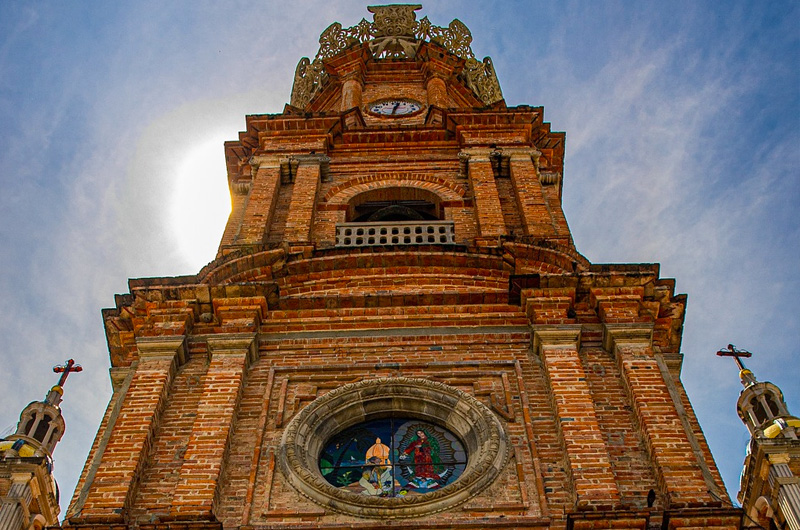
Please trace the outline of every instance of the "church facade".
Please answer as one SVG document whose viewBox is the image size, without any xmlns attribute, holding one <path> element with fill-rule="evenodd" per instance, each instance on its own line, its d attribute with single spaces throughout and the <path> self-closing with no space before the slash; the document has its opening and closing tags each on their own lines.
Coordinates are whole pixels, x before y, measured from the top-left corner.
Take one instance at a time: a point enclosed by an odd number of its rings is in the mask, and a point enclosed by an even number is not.
<svg viewBox="0 0 800 530">
<path fill-rule="evenodd" d="M 551 131 L 541 107 L 506 105 L 490 59 L 475 58 L 468 29 L 456 19 L 443 28 L 415 15 L 420 5 L 370 6 L 373 19 L 346 28 L 336 22 L 321 34 L 319 54 L 298 64 L 290 103 L 281 114 L 246 116 L 246 129 L 224 146 L 233 208 L 215 259 L 195 276 L 130 279 L 130 292 L 116 297 L 116 307 L 103 311 L 114 392 L 62 525 L 76 529 L 381 528 L 394 525 L 420 528 L 739 529 L 742 512 L 732 505 L 682 385 L 680 347 L 686 300 L 653 264 L 592 264 L 576 250 L 561 206 L 565 134 Z"/>
</svg>

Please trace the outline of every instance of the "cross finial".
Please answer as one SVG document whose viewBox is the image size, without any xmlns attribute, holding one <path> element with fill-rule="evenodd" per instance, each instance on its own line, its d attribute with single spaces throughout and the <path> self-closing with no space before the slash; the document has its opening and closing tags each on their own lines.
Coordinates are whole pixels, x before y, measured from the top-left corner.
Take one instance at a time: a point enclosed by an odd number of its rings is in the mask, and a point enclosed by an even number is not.
<svg viewBox="0 0 800 530">
<path fill-rule="evenodd" d="M 740 371 L 740 377 L 744 386 L 747 387 L 757 382 L 752 372 L 746 368 L 741 360 L 742 357 L 747 358 L 751 357 L 752 353 L 746 350 L 737 348 L 732 344 L 728 344 L 727 348 L 723 348 L 717 352 L 717 356 L 725 356 L 734 358 Z"/>
<path fill-rule="evenodd" d="M 57 365 L 52 368 L 55 373 L 60 373 L 62 374 L 57 384 L 58 386 L 63 387 L 67 378 L 70 373 L 75 372 L 81 372 L 83 368 L 79 365 L 72 359 L 68 359 L 64 365 Z"/>
</svg>

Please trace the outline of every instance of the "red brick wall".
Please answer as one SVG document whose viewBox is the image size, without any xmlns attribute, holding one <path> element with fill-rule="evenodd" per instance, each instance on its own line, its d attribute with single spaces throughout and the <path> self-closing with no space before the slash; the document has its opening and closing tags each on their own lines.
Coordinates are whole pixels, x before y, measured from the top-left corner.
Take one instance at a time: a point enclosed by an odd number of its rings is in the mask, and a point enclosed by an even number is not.
<svg viewBox="0 0 800 530">
<path fill-rule="evenodd" d="M 634 286 L 598 291 L 590 298 L 568 287 L 529 290 L 526 295 L 531 314 L 507 303 L 509 272 L 501 256 L 409 251 L 390 253 L 347 253 L 292 260 L 273 272 L 280 297 L 267 311 L 258 298 L 233 296 L 241 293 L 234 285 L 211 300 L 216 316 L 211 323 L 197 318 L 188 336 L 188 360 L 169 383 L 167 365 L 160 371 L 166 394 L 147 394 L 148 410 L 164 409 L 150 419 L 152 437 L 137 429 L 146 444 L 125 444 L 127 468 L 117 461 L 116 439 L 129 431 L 128 425 L 146 426 L 141 417 L 124 413 L 139 403 L 137 371 L 111 435 L 111 441 L 75 525 L 126 504 L 121 495 L 105 490 L 111 468 L 139 477 L 127 483 L 129 520 L 141 522 L 217 517 L 227 526 L 295 524 L 310 528 L 333 524 L 369 525 L 368 521 L 330 511 L 304 498 L 289 485 L 276 464 L 283 428 L 302 407 L 335 387 L 366 378 L 402 376 L 423 377 L 451 385 L 478 398 L 503 421 L 513 451 L 509 463 L 493 486 L 459 507 L 414 522 L 421 527 L 434 522 L 458 525 L 479 518 L 517 527 L 534 522 L 565 529 L 568 515 L 574 528 L 641 528 L 642 521 L 661 522 L 667 508 L 682 514 L 668 523 L 676 528 L 710 520 L 686 515 L 685 509 L 727 510 L 711 495 L 653 351 L 637 354 L 604 346 L 603 318 L 610 318 L 618 326 L 628 308 L 628 318 L 641 319 L 631 302 L 647 307 L 647 289 Z M 258 358 L 247 371 L 243 356 L 234 365 L 210 354 L 205 343 L 225 330 L 259 329 Z M 151 288 L 136 295 L 162 300 L 142 304 L 153 314 L 162 306 L 181 306 L 169 296 L 196 296 L 197 288 L 162 292 Z M 534 334 L 549 330 L 573 329 L 571 346 L 531 348 Z M 704 461 L 715 481 L 720 481 L 693 414 L 685 418 L 701 445 Z M 586 281 L 652 283 L 606 271 L 606 278 Z M 657 493 L 654 512 L 643 511 L 650 489 Z M 620 519 L 616 512 L 640 514 Z M 679 402 L 686 398 L 676 381 Z M 142 332 L 154 329 L 143 321 Z"/>
</svg>

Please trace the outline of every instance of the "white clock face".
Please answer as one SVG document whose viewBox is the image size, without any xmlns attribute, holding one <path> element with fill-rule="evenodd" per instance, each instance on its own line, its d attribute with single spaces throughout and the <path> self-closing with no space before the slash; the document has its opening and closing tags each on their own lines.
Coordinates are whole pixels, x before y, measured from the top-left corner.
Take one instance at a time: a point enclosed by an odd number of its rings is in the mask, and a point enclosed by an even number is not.
<svg viewBox="0 0 800 530">
<path fill-rule="evenodd" d="M 370 104 L 369 110 L 374 113 L 386 116 L 402 116 L 414 113 L 420 110 L 423 106 L 419 103 L 411 100 L 399 99 L 395 99 L 393 100 L 384 100 Z"/>
</svg>

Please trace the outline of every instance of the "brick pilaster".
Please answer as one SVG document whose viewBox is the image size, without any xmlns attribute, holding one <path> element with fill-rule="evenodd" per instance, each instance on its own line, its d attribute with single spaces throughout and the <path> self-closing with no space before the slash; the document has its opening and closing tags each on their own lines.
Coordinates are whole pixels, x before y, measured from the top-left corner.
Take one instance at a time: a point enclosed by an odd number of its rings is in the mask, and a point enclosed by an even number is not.
<svg viewBox="0 0 800 530">
<path fill-rule="evenodd" d="M 229 297 L 216 299 L 212 302 L 215 313 L 221 325 L 223 332 L 228 334 L 239 333 L 252 333 L 256 332 L 261 321 L 264 317 L 268 309 L 267 299 L 263 296 L 254 296 L 250 297 Z"/>
<path fill-rule="evenodd" d="M 550 209 L 543 195 L 542 185 L 539 180 L 533 158 L 541 154 L 535 150 L 505 150 L 510 152 L 510 176 L 514 189 L 519 212 L 522 220 L 526 235 L 541 237 L 551 237 L 557 235 L 553 213 Z"/>
<path fill-rule="evenodd" d="M 271 223 L 280 184 L 280 160 L 275 157 L 259 157 L 254 160 L 254 167 L 257 167 L 247 198 L 242 221 L 233 244 L 259 244 L 263 242 L 267 229 Z"/>
<path fill-rule="evenodd" d="M 177 369 L 185 360 L 185 336 L 137 337 L 139 360 L 112 431 L 91 484 L 81 511 L 75 518 L 79 521 L 123 521 L 126 513 L 135 497 L 137 485 L 151 446 L 156 428 L 167 397 L 172 379 Z"/>
<path fill-rule="evenodd" d="M 602 436 L 594 407 L 594 403 L 578 353 L 579 349 L 580 325 L 568 325 L 534 329 L 535 346 L 544 364 L 557 415 L 557 425 L 565 447 L 576 498 L 574 500 L 577 508 L 613 507 L 619 504 L 620 497 L 611 467 L 609 454 Z"/>
<path fill-rule="evenodd" d="M 464 151 L 469 154 L 469 173 L 470 187 L 473 192 L 479 237 L 486 238 L 494 238 L 507 234 L 500 200 L 489 156 L 489 149 L 469 149 Z"/>
<path fill-rule="evenodd" d="M 448 104 L 447 88 L 445 80 L 435 74 L 428 78 L 426 85 L 427 100 L 429 105 L 436 106 L 443 108 L 447 108 Z"/>
<path fill-rule="evenodd" d="M 234 420 L 248 367 L 256 357 L 255 334 L 231 334 L 215 336 L 208 339 L 210 363 L 204 379 L 202 396 L 198 405 L 196 417 L 180 470 L 180 477 L 174 492 L 170 515 L 177 519 L 200 519 L 210 520 L 214 519 L 214 508 L 219 489 L 219 480 L 223 470 Z"/>
<path fill-rule="evenodd" d="M 316 197 L 320 180 L 320 162 L 318 157 L 301 157 L 293 186 L 284 235 L 284 240 L 291 243 L 306 243 L 310 240 L 314 209 L 316 205 Z"/>
<path fill-rule="evenodd" d="M 566 217 L 563 210 L 559 187 L 559 181 L 547 183 L 542 182 L 542 194 L 546 205 L 550 214 L 553 228 L 557 237 L 567 240 L 571 243 L 572 237 Z"/>
<path fill-rule="evenodd" d="M 249 192 L 252 182 L 248 180 L 243 182 L 235 182 L 230 186 L 231 200 L 231 210 L 218 250 L 217 257 L 222 256 L 225 248 L 234 243 L 244 218 L 245 209 Z"/>
<path fill-rule="evenodd" d="M 341 111 L 343 112 L 352 108 L 361 106 L 362 102 L 362 95 L 363 85 L 362 74 L 360 71 L 352 74 L 342 81 L 342 96 Z"/>
<path fill-rule="evenodd" d="M 664 378 L 668 371 L 660 369 L 656 358 L 651 348 L 652 338 L 652 324 L 604 324 L 604 348 L 615 356 L 627 391 L 639 424 L 646 447 L 653 462 L 660 487 L 669 504 L 667 508 L 721 504 L 709 491 L 715 487 L 703 475 L 709 471 L 701 466 L 697 448 L 681 417 L 678 406 L 670 392 L 669 383 Z"/>
</svg>

